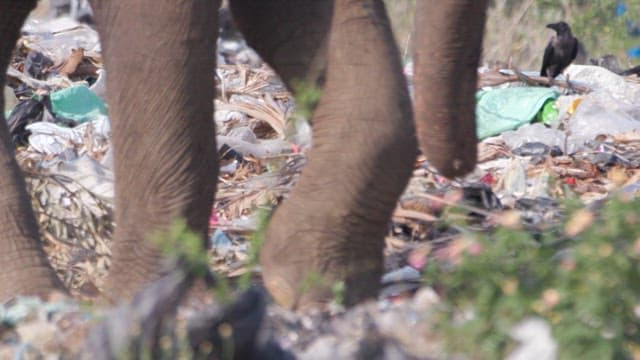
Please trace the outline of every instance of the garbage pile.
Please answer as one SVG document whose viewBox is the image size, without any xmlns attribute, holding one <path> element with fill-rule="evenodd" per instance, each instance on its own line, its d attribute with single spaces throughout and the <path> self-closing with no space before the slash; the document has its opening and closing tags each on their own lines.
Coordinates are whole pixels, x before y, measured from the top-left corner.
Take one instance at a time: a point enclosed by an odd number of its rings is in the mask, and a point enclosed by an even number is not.
<svg viewBox="0 0 640 360">
<path fill-rule="evenodd" d="M 491 215 L 504 210 L 517 210 L 525 227 L 535 230 L 563 217 L 559 204 L 565 197 L 576 196 L 588 204 L 604 199 L 613 191 L 635 194 L 640 188 L 640 79 L 636 75 L 622 76 L 602 67 L 572 65 L 553 87 L 540 86 L 535 73 L 511 70 L 480 68 L 476 110 L 479 142 L 479 165 L 472 175 L 451 181 L 439 176 L 422 156 L 416 163 L 414 174 L 393 215 L 385 249 L 385 264 L 388 272 L 381 280 L 384 287 L 378 302 L 363 305 L 338 318 L 321 314 L 298 316 L 273 307 L 269 312 L 267 321 L 283 347 L 310 359 L 316 354 L 342 358 L 366 353 L 409 354 L 440 353 L 438 341 L 416 342 L 417 331 L 425 339 L 433 336 L 426 327 L 430 307 L 438 301 L 436 293 L 421 287 L 421 271 L 430 259 L 457 256 L 461 231 L 455 226 L 441 226 L 450 208 L 457 208 L 475 231 L 487 231 L 497 225 Z M 104 99 L 106 72 L 102 64 L 99 41 L 83 1 L 73 2 L 77 17 L 31 18 L 25 26 L 8 73 L 9 85 L 3 91 L 7 100 L 5 111 L 21 168 L 25 173 L 46 250 L 53 266 L 77 298 L 93 298 L 98 295 L 110 263 L 109 241 L 115 227 L 113 216 L 113 166 L 108 109 Z M 268 209 L 289 193 L 306 161 L 304 153 L 311 145 L 310 126 L 296 115 L 294 99 L 271 69 L 267 67 L 234 31 L 225 28 L 218 44 L 218 67 L 210 74 L 218 89 L 215 104 L 216 137 L 221 168 L 216 199 L 210 221 L 211 269 L 232 279 L 259 269 L 248 268 L 250 250 L 248 238 L 259 227 L 260 209 Z M 37 323 L 50 335 L 66 321 L 81 326 L 88 319 L 62 304 L 45 317 L 41 312 L 44 304 L 21 300 L 0 308 L 0 320 L 23 309 L 25 314 L 11 319 L 16 324 L 38 318 Z M 42 347 L 28 342 L 38 337 L 22 335 L 22 340 L 11 339 L 11 351 L 49 352 Z M 50 352 L 77 350 L 79 344 L 67 345 L 72 336 Z M 411 83 L 411 67 L 406 66 L 406 73 Z"/>
<path fill-rule="evenodd" d="M 524 198 L 562 198 L 570 192 L 577 195 L 586 203 L 605 198 L 615 188 L 632 186 L 637 182 L 638 156 L 639 145 L 637 139 L 640 132 L 640 82 L 637 76 L 623 77 L 599 66 L 572 65 L 564 72 L 570 80 L 566 89 L 546 88 L 523 86 L 513 83 L 500 87 L 480 90 L 477 108 L 478 135 L 482 140 L 480 149 L 501 146 L 507 153 L 490 155 L 485 153 L 486 159 L 482 159 L 475 176 L 482 178 L 493 177 L 491 185 L 504 204 L 513 207 L 517 200 Z M 577 94 L 572 88 L 579 87 L 588 90 Z M 550 180 L 554 180 L 557 185 L 550 184 Z"/>
<path fill-rule="evenodd" d="M 3 90 L 8 99 L 5 111 L 12 138 L 17 148 L 16 154 L 18 162 L 25 173 L 44 244 L 53 266 L 71 289 L 77 290 L 79 296 L 92 297 L 98 293 L 99 279 L 106 274 L 110 253 L 108 243 L 113 231 L 113 177 L 109 143 L 110 129 L 106 105 L 101 97 L 104 93 L 104 73 L 101 69 L 100 47 L 97 34 L 92 28 L 67 17 L 46 21 L 31 19 L 24 26 L 24 36 L 19 40 L 8 73 L 8 87 Z"/>
<path fill-rule="evenodd" d="M 4 110 L 16 149 L 18 161 L 25 174 L 47 252 L 54 267 L 76 296 L 91 298 L 98 294 L 110 263 L 109 241 L 115 226 L 113 216 L 113 158 L 110 146 L 110 122 L 105 97 L 107 73 L 103 67 L 98 36 L 93 27 L 67 16 L 52 18 L 30 18 L 24 26 L 8 72 L 8 84 L 3 91 L 7 102 Z M 212 218 L 213 268 L 224 273 L 241 268 L 247 257 L 247 246 L 244 239 L 256 226 L 253 209 L 283 196 L 304 162 L 302 152 L 310 146 L 310 129 L 303 121 L 291 127 L 288 120 L 294 112 L 293 98 L 276 76 L 233 31 L 226 29 L 219 41 L 218 50 L 219 67 L 210 74 L 217 87 L 216 109 L 217 141 L 221 165 L 219 192 Z"/>
<path fill-rule="evenodd" d="M 497 225 L 494 215 L 502 211 L 514 211 L 525 228 L 536 231 L 560 220 L 563 213 L 559 204 L 566 198 L 579 198 L 583 203 L 596 205 L 615 191 L 635 196 L 640 185 L 640 80 L 636 75 L 620 76 L 600 66 L 570 65 L 565 74 L 571 81 L 555 80 L 557 87 L 535 86 L 537 81 L 548 81 L 533 72 L 480 68 L 476 112 L 479 158 L 477 169 L 465 178 L 452 181 L 440 177 L 423 158 L 419 159 L 414 174 L 394 213 L 392 230 L 387 239 L 388 252 L 401 255 L 386 257 L 389 270 L 401 268 L 403 276 L 386 290 L 393 294 L 419 287 L 419 272 L 429 259 L 446 257 L 456 252 L 457 239 L 465 236 L 453 227 L 441 227 L 448 207 L 459 208 L 476 231 L 489 231 Z M 412 71 L 409 65 L 405 70 L 409 77 Z"/>
<path fill-rule="evenodd" d="M 31 17 L 24 26 L 8 71 L 8 85 L 2 90 L 6 100 L 4 111 L 16 149 L 18 162 L 25 174 L 46 252 L 52 265 L 76 299 L 93 299 L 98 295 L 110 265 L 109 242 L 115 227 L 113 215 L 113 158 L 110 139 L 110 122 L 105 96 L 107 74 L 103 67 L 98 38 L 84 1 L 49 1 L 53 9 L 42 17 Z M 249 252 L 247 239 L 257 226 L 255 206 L 268 206 L 288 192 L 305 162 L 303 153 L 311 144 L 309 127 L 303 120 L 292 124 L 288 119 L 294 117 L 294 100 L 278 78 L 232 29 L 225 28 L 218 43 L 218 67 L 209 74 L 217 89 L 215 121 L 217 128 L 216 138 L 221 167 L 219 188 L 211 219 L 211 266 L 215 271 L 234 277 L 245 272 Z M 91 316 L 66 300 L 58 298 L 47 303 L 31 298 L 19 298 L 0 306 L 0 357 L 49 356 L 78 353 L 90 326 Z M 76 17 L 67 16 L 68 6 L 76 9 Z"/>
</svg>

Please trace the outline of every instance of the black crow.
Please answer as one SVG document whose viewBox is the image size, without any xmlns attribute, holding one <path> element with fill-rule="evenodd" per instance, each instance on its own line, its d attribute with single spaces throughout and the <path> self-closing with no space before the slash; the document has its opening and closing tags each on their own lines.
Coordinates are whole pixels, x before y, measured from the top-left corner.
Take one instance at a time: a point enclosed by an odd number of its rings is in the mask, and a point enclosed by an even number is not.
<svg viewBox="0 0 640 360">
<path fill-rule="evenodd" d="M 558 75 L 576 58 L 578 51 L 578 41 L 573 35 L 569 26 L 566 22 L 557 22 L 545 26 L 556 31 L 556 35 L 552 37 L 544 52 L 542 67 L 540 72 L 541 76 L 546 76 L 553 79 Z"/>
</svg>

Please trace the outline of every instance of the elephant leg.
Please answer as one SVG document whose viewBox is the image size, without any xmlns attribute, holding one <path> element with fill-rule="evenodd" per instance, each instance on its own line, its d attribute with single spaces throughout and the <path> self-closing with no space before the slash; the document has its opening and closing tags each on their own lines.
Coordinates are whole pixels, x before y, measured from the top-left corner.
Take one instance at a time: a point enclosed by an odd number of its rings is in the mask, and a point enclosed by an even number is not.
<svg viewBox="0 0 640 360">
<path fill-rule="evenodd" d="M 65 289 L 51 267 L 42 248 L 37 223 L 32 210 L 30 198 L 26 190 L 24 179 L 14 156 L 14 146 L 11 140 L 4 113 L 4 99 L 0 94 L 0 270 L 0 301 L 6 300 L 10 297 L 18 294 L 46 296 L 50 291 Z M 37 0 L 24 0 L 20 1 L 0 0 L 0 89 L 4 88 L 6 81 L 6 71 L 9 64 L 12 51 L 19 36 L 22 25 L 27 16 L 36 5 Z"/>
<path fill-rule="evenodd" d="M 184 218 L 189 227 L 205 240 L 217 179 L 217 165 L 213 111 L 215 58 L 218 0 L 130 0 L 124 1 L 92 0 L 101 39 L 105 66 L 108 72 L 107 97 L 112 125 L 112 143 L 114 148 L 115 186 L 115 214 L 116 226 L 112 248 L 113 258 L 105 293 L 108 298 L 129 297 L 144 284 L 165 272 L 162 255 L 153 240 L 153 236 L 166 229 L 178 218 Z"/>
<path fill-rule="evenodd" d="M 418 136 L 422 149 L 431 163 L 444 175 L 448 177 L 464 175 L 474 169 L 477 156 L 477 143 L 475 121 L 475 96 L 477 80 L 477 69 L 481 53 L 486 13 L 487 0 L 452 0 L 439 2 L 437 5 L 429 1 L 420 1 L 416 2 L 414 52 L 415 113 Z"/>
<path fill-rule="evenodd" d="M 250 46 L 259 53 L 262 58 L 272 66 L 288 87 L 292 89 L 292 81 L 296 79 L 308 81 L 314 84 L 322 84 L 326 63 L 326 54 L 329 30 L 333 8 L 333 1 L 303 0 L 278 0 L 266 1 L 244 0 L 231 0 L 229 5 L 237 26 Z"/>
<path fill-rule="evenodd" d="M 397 48 L 394 42 L 382 0 L 335 0 L 328 43 L 327 72 L 322 96 L 313 116 L 313 147 L 308 157 L 308 163 L 290 197 L 276 209 L 268 227 L 260 258 L 265 285 L 278 303 L 291 308 L 308 308 L 332 300 L 331 286 L 341 280 L 346 286 L 345 303 L 349 305 L 376 294 L 383 268 L 383 239 L 391 213 L 410 176 L 417 151 L 410 101 Z M 304 14 L 305 10 L 293 5 L 288 10 L 292 19 Z M 307 23 L 302 21 L 297 24 L 303 32 Z"/>
</svg>

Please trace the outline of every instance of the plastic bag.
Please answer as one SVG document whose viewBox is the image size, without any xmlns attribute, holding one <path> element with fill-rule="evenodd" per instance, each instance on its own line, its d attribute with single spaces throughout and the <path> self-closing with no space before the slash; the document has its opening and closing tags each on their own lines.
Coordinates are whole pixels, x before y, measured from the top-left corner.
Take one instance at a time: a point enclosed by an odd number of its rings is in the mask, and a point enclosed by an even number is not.
<svg viewBox="0 0 640 360">
<path fill-rule="evenodd" d="M 548 128 L 538 122 L 534 124 L 525 125 L 514 131 L 508 131 L 502 134 L 502 138 L 511 149 L 516 149 L 527 143 L 538 142 L 545 144 L 551 148 L 558 147 L 566 153 L 571 153 L 573 149 L 565 149 L 566 134 L 562 131 Z"/>
<path fill-rule="evenodd" d="M 567 128 L 569 130 L 568 143 L 575 149 L 582 148 L 585 142 L 593 139 L 599 135 L 614 135 L 634 130 L 640 130 L 640 108 L 636 105 L 630 105 L 626 102 L 615 98 L 605 91 L 600 91 L 591 93 L 584 97 L 569 120 Z"/>
<path fill-rule="evenodd" d="M 107 108 L 105 103 L 94 93 L 87 87 L 83 85 L 78 85 L 50 93 L 51 105 L 53 113 L 58 116 L 74 120 L 81 123 L 107 114 Z"/>
<path fill-rule="evenodd" d="M 633 83 L 625 80 L 626 79 L 602 67 L 586 65 L 572 65 L 564 72 L 569 75 L 570 81 L 583 83 L 592 89 L 594 94 L 608 94 L 620 104 L 632 105 L 640 103 L 640 87 L 637 83 Z"/>
<path fill-rule="evenodd" d="M 4 109 L 0 109 L 5 112 L 3 113 L 5 114 L 5 118 L 8 118 L 12 109 L 18 104 L 18 100 L 15 95 L 14 90 L 7 86 L 6 85 L 3 89 L 4 101 Z"/>
<path fill-rule="evenodd" d="M 549 88 L 535 87 L 513 87 L 483 91 L 479 91 L 476 96 L 477 100 L 476 112 L 477 134 L 478 138 L 482 139 L 499 134 L 503 132 L 517 128 L 532 121 L 549 100 L 554 100 L 560 95 L 557 91 Z"/>
<path fill-rule="evenodd" d="M 52 114 L 50 113 L 45 105 L 46 98 L 41 99 L 31 98 L 18 103 L 8 116 L 7 121 L 10 133 L 14 144 L 19 145 L 26 145 L 30 134 L 29 130 L 27 128 L 28 125 L 44 121 L 52 122 L 55 120 Z"/>
</svg>

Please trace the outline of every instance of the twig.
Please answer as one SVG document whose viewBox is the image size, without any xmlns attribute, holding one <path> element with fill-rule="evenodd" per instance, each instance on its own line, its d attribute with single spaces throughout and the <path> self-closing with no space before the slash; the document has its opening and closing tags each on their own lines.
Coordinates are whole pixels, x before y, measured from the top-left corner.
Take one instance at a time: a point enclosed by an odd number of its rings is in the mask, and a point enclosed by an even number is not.
<svg viewBox="0 0 640 360">
<path fill-rule="evenodd" d="M 489 86 L 495 86 L 511 82 L 523 82 L 531 86 L 556 86 L 574 91 L 580 94 L 585 94 L 590 92 L 593 90 L 586 86 L 573 83 L 570 86 L 566 81 L 560 80 L 551 80 L 547 77 L 535 76 L 529 76 L 516 69 L 514 74 L 504 74 L 498 71 L 492 70 L 479 74 L 478 88 Z"/>
</svg>

